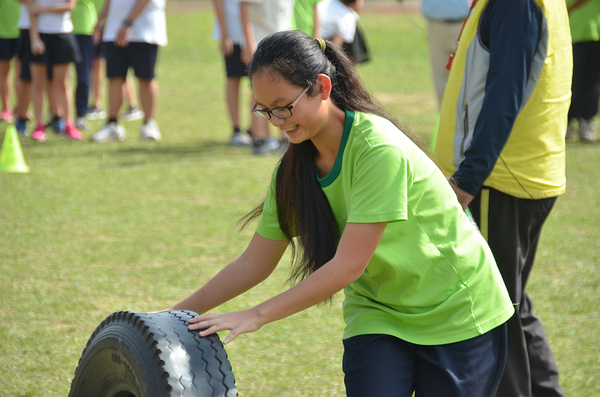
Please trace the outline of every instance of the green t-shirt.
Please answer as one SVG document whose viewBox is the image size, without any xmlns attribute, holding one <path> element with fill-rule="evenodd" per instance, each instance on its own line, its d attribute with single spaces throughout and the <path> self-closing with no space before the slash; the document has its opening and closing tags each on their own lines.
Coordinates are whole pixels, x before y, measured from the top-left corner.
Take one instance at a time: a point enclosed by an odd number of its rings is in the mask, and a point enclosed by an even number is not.
<svg viewBox="0 0 600 397">
<path fill-rule="evenodd" d="M 73 35 L 92 35 L 95 26 L 97 22 L 97 11 L 93 1 L 91 0 L 78 0 L 75 10 L 71 14 L 71 18 L 73 25 Z"/>
<path fill-rule="evenodd" d="M 20 11 L 20 3 L 15 0 L 0 0 L 0 38 L 5 39 L 14 39 L 19 37 L 19 29 L 17 28 L 17 24 L 19 19 Z"/>
<path fill-rule="evenodd" d="M 313 36 L 314 32 L 314 18 L 315 6 L 320 0 L 296 0 L 294 4 L 294 9 L 292 17 L 292 29 L 296 30 L 300 30 L 304 31 L 307 35 Z"/>
<path fill-rule="evenodd" d="M 346 112 L 346 122 L 342 143 L 335 163 L 330 173 L 319 181 L 330 203 L 341 234 L 347 222 L 360 223 L 388 222 L 382 239 L 364 273 L 359 279 L 345 288 L 343 311 L 346 324 L 344 339 L 363 334 L 389 334 L 415 344 L 433 345 L 457 342 L 478 336 L 506 322 L 515 311 L 487 243 L 465 215 L 443 174 L 429 158 L 388 120 L 370 114 Z M 278 224 L 272 183 L 257 230 L 261 236 L 272 239 L 284 239 Z"/>
</svg>

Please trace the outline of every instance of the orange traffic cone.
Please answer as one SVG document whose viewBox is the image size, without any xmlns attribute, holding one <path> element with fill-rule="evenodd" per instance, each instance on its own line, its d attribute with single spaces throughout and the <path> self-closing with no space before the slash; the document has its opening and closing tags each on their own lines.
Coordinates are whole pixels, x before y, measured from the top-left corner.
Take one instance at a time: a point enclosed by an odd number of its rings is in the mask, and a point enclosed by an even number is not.
<svg viewBox="0 0 600 397">
<path fill-rule="evenodd" d="M 8 172 L 29 173 L 29 168 L 25 162 L 22 150 L 16 129 L 13 125 L 9 125 L 6 131 L 4 141 L 0 155 L 0 172 Z"/>
</svg>

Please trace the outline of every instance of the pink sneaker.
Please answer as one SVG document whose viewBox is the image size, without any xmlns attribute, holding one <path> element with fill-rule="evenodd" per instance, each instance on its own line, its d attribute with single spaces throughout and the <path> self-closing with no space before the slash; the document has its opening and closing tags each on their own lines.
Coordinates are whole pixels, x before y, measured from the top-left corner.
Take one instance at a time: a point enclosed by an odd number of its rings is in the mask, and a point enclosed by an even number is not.
<svg viewBox="0 0 600 397">
<path fill-rule="evenodd" d="M 41 123 L 40 123 L 36 126 L 35 130 L 31 136 L 32 139 L 36 141 L 43 142 L 46 140 L 45 126 Z"/>
<path fill-rule="evenodd" d="M 74 121 L 70 121 L 66 123 L 65 127 L 61 132 L 61 137 L 68 139 L 76 140 L 80 140 L 83 138 L 83 134 L 78 130 L 73 122 Z"/>
<path fill-rule="evenodd" d="M 0 113 L 0 121 L 9 122 L 7 123 L 12 123 L 14 120 L 12 112 L 9 110 L 5 110 L 1 112 Z"/>
</svg>

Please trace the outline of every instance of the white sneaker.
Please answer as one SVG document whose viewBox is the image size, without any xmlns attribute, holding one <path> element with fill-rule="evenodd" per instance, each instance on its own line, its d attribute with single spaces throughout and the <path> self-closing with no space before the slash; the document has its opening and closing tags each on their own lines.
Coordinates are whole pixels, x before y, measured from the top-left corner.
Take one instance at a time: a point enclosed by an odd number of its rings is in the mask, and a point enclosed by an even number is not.
<svg viewBox="0 0 600 397">
<path fill-rule="evenodd" d="M 140 137 L 142 141 L 160 141 L 162 137 L 157 124 L 154 120 L 148 120 L 145 124 L 141 125 L 140 130 Z"/>
<path fill-rule="evenodd" d="M 125 130 L 123 126 L 119 125 L 115 122 L 111 122 L 103 125 L 98 132 L 90 136 L 90 139 L 95 142 L 123 141 L 126 136 Z"/>
<path fill-rule="evenodd" d="M 593 118 L 589 120 L 579 119 L 579 131 L 580 141 L 586 143 L 592 143 L 596 141 L 595 134 L 596 136 L 595 119 Z"/>
</svg>

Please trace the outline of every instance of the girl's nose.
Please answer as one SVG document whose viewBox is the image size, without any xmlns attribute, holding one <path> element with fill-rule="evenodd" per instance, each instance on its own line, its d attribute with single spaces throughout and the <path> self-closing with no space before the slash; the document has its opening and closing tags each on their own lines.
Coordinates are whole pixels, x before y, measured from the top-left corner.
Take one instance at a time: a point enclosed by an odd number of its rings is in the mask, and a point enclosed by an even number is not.
<svg viewBox="0 0 600 397">
<path fill-rule="evenodd" d="M 270 121 L 273 126 L 278 127 L 285 123 L 285 119 L 282 119 L 273 115 L 272 116 L 269 121 Z"/>
</svg>

